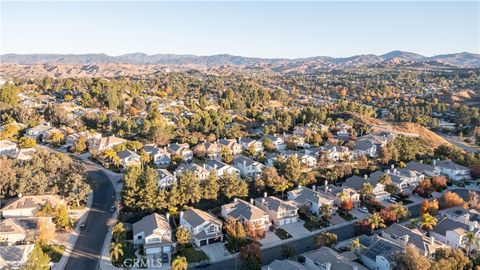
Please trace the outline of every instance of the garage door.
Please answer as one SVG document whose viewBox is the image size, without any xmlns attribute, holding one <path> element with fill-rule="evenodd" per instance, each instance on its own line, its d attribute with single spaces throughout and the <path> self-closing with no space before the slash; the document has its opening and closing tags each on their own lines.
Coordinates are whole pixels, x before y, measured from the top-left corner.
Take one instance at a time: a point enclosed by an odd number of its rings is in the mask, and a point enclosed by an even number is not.
<svg viewBox="0 0 480 270">
<path fill-rule="evenodd" d="M 157 254 L 161 252 L 160 248 L 148 248 L 145 250 L 146 254 Z"/>
<path fill-rule="evenodd" d="M 214 243 L 221 242 L 222 237 L 221 239 L 221 237 L 216 237 L 218 238 L 211 238 L 208 240 L 208 244 L 212 244 Z"/>
<path fill-rule="evenodd" d="M 207 240 L 201 240 L 200 242 L 200 246 L 204 246 L 207 245 Z"/>
<path fill-rule="evenodd" d="M 171 252 L 171 246 L 165 246 L 161 249 L 163 249 L 163 253 L 167 253 Z"/>
</svg>

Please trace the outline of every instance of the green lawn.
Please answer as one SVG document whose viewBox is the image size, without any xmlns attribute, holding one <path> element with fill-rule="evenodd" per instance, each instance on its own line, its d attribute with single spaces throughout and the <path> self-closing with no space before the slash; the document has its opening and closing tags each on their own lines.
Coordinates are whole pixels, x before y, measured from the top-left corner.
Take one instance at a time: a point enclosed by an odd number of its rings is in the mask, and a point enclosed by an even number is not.
<svg viewBox="0 0 480 270">
<path fill-rule="evenodd" d="M 44 245 L 42 248 L 43 252 L 47 254 L 48 254 L 51 259 L 51 261 L 55 263 L 60 261 L 61 258 L 65 249 L 65 246 L 61 245 L 52 244 L 48 245 Z"/>
<path fill-rule="evenodd" d="M 193 263 L 198 262 L 203 260 L 207 260 L 210 258 L 201 250 L 197 250 L 193 247 L 186 247 L 184 248 L 180 248 L 178 252 L 178 255 L 185 256 L 187 260 L 188 263 Z"/>
<path fill-rule="evenodd" d="M 341 217 L 346 221 L 350 221 L 354 219 L 354 217 L 350 214 L 339 211 L 338 214 Z"/>
<path fill-rule="evenodd" d="M 275 234 L 282 240 L 290 238 L 292 238 L 292 237 L 288 232 L 281 228 L 277 228 L 276 230 L 275 228 Z"/>
<path fill-rule="evenodd" d="M 307 220 L 306 222 L 305 220 L 304 226 L 306 229 L 310 231 L 314 231 L 328 226 L 325 222 L 312 220 Z"/>
</svg>

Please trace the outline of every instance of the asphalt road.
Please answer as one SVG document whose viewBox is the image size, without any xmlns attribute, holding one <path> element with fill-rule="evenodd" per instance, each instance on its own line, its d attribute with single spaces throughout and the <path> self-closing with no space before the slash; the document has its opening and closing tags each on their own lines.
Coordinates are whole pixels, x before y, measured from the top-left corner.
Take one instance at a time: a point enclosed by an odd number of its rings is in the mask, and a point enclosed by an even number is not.
<svg viewBox="0 0 480 270">
<path fill-rule="evenodd" d="M 459 138 L 458 136 L 454 136 L 441 133 L 436 133 L 439 135 L 449 142 L 458 147 L 468 152 L 475 153 L 480 152 L 480 148 L 477 146 L 473 144 L 470 144 L 466 143 Z"/>
<path fill-rule="evenodd" d="M 99 262 L 105 237 L 107 233 L 108 227 L 112 214 L 110 208 L 114 201 L 115 191 L 110 181 L 105 173 L 93 166 L 84 163 L 87 168 L 87 179 L 90 184 L 93 191 L 93 203 L 85 222 L 86 228 L 80 234 L 69 258 L 65 266 L 65 270 L 96 270 Z"/>
</svg>

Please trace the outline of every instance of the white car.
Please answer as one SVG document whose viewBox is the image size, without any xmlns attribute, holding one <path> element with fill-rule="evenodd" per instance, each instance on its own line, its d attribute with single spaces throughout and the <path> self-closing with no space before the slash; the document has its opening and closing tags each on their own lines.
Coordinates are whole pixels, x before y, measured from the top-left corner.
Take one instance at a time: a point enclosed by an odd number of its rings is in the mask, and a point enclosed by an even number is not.
<svg viewBox="0 0 480 270">
<path fill-rule="evenodd" d="M 367 208 L 362 206 L 363 207 L 359 207 L 359 211 L 363 212 L 364 213 L 369 213 L 368 209 Z"/>
<path fill-rule="evenodd" d="M 393 203 L 397 203 L 396 199 L 392 197 L 388 197 L 387 200 L 388 202 Z"/>
</svg>

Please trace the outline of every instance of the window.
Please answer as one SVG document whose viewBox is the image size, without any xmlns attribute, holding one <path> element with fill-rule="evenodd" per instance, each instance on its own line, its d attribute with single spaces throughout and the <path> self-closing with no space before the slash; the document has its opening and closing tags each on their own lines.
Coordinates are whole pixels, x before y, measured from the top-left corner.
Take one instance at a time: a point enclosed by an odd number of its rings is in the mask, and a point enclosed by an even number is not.
<svg viewBox="0 0 480 270">
<path fill-rule="evenodd" d="M 136 238 L 139 240 L 143 239 L 142 238 L 142 236 L 140 235 Z"/>
</svg>

